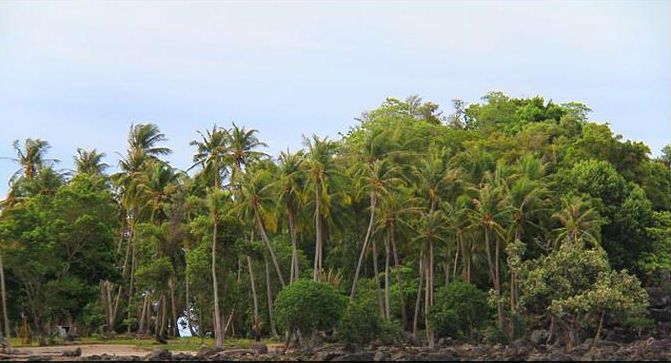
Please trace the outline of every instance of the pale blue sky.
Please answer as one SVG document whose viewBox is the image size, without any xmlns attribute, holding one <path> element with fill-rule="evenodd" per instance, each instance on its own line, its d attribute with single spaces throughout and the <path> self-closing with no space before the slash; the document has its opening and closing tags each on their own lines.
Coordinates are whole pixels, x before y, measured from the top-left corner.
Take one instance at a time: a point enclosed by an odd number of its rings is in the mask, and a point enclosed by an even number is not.
<svg viewBox="0 0 671 363">
<path fill-rule="evenodd" d="M 106 163 L 116 166 L 118 152 L 123 152 L 130 122 L 154 122 L 162 129 L 175 153 L 169 158 L 174 167 L 187 168 L 194 150 L 188 144 L 198 129 L 235 123 L 258 129 L 273 155 L 285 147 L 300 148 L 302 134 L 336 135 L 348 129 L 362 110 L 375 108 L 388 96 L 403 98 L 413 93 L 440 104 L 447 114 L 452 97 L 475 103 L 488 91 L 499 90 L 516 97 L 540 94 L 557 102 L 583 101 L 593 108 L 592 120 L 610 123 L 614 130 L 629 139 L 645 141 L 656 155 L 669 142 L 671 113 L 670 1 L 427 1 L 359 2 L 349 1 L 235 2 L 213 1 L 114 1 L 0 1 L 0 156 L 12 156 L 11 141 L 28 137 L 46 139 L 54 146 L 49 156 L 61 159 L 60 168 L 71 168 L 76 147 L 96 148 L 107 153 Z M 6 194 L 8 176 L 17 167 L 6 160 L 0 160 L 0 195 Z"/>
</svg>

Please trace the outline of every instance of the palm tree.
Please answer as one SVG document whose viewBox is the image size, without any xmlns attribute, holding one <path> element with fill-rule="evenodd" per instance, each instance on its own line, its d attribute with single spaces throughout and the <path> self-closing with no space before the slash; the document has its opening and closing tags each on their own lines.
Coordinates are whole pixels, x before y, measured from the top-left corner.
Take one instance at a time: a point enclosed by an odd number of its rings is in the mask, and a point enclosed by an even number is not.
<svg viewBox="0 0 671 363">
<path fill-rule="evenodd" d="M 299 279 L 299 272 L 297 248 L 297 232 L 296 219 L 299 207 L 299 203 L 302 198 L 301 193 L 306 182 L 304 171 L 304 155 L 302 151 L 293 154 L 288 151 L 280 153 L 279 160 L 279 176 L 277 182 L 279 186 L 277 189 L 277 199 L 282 201 L 287 212 L 289 223 L 289 228 L 292 244 L 292 257 L 290 277 L 290 284 Z"/>
<path fill-rule="evenodd" d="M 486 172 L 482 182 L 479 187 L 474 189 L 476 196 L 472 201 L 474 207 L 470 212 L 471 219 L 474 226 L 478 226 L 484 230 L 486 255 L 489 269 L 490 277 L 494 285 L 497 301 L 497 315 L 500 329 L 503 327 L 503 310 L 500 298 L 500 276 L 499 271 L 500 241 L 503 237 L 503 222 L 510 212 L 508 201 L 508 197 L 503 191 L 501 186 L 496 186 L 496 175 L 489 172 Z M 495 247 L 493 252 L 490 240 L 493 237 L 495 241 Z"/>
<path fill-rule="evenodd" d="M 553 215 L 553 218 L 557 219 L 563 226 L 556 229 L 557 237 L 555 242 L 558 246 L 563 240 L 566 243 L 562 244 L 565 248 L 577 248 L 586 242 L 590 242 L 596 246 L 599 242 L 599 228 L 604 222 L 596 210 L 587 203 L 576 196 L 562 197 L 562 209 Z"/>
<path fill-rule="evenodd" d="M 309 176 L 306 188 L 313 187 L 315 202 L 315 230 L 316 234 L 315 253 L 313 279 L 317 281 L 322 268 L 323 242 L 323 233 L 322 220 L 327 213 L 330 207 L 329 202 L 329 189 L 331 180 L 337 172 L 333 158 L 338 145 L 327 138 L 320 139 L 316 134 L 310 138 L 304 137 L 304 145 L 309 148 L 306 157 L 306 161 L 309 171 Z"/>
<path fill-rule="evenodd" d="M 284 287 L 285 283 L 273 248 L 267 235 L 266 224 L 272 220 L 275 197 L 273 192 L 272 173 L 261 165 L 256 166 L 242 174 L 239 174 L 233 182 L 238 186 L 237 195 L 239 199 L 235 210 L 239 212 L 244 219 L 254 220 L 261 235 L 263 241 L 269 253 L 282 287 Z"/>
<path fill-rule="evenodd" d="M 223 197 L 219 194 L 221 181 L 225 175 L 226 171 L 226 159 L 228 155 L 229 147 L 229 138 L 226 131 L 214 125 L 212 130 L 208 130 L 204 133 L 197 131 L 203 141 L 192 140 L 189 144 L 197 147 L 197 151 L 193 159 L 194 163 L 189 170 L 199 165 L 202 169 L 200 175 L 207 180 L 212 181 L 212 187 L 208 203 L 211 208 L 213 215 L 212 263 L 212 269 L 214 304 L 215 344 L 217 348 L 223 348 L 223 343 L 221 317 L 219 309 L 218 284 L 216 270 L 216 246 L 219 212 L 221 206 Z"/>
<path fill-rule="evenodd" d="M 259 131 L 255 129 L 247 130 L 245 127 L 239 128 L 234 122 L 231 129 L 226 131 L 229 141 L 229 148 L 227 158 L 231 166 L 231 180 L 235 180 L 236 174 L 242 170 L 244 166 L 253 161 L 263 157 L 267 157 L 268 155 L 262 152 L 255 150 L 261 147 L 268 147 L 265 143 L 259 141 L 255 135 Z"/>
<path fill-rule="evenodd" d="M 107 155 L 104 153 L 98 153 L 95 148 L 89 151 L 87 151 L 81 148 L 77 148 L 77 155 L 73 157 L 75 164 L 77 173 L 80 174 L 99 175 L 103 173 L 105 169 L 109 167 L 109 165 L 100 161 Z"/>
<path fill-rule="evenodd" d="M 394 166 L 390 161 L 383 159 L 375 159 L 366 163 L 362 163 L 354 164 L 357 168 L 355 175 L 359 177 L 357 179 L 362 185 L 364 190 L 369 192 L 370 200 L 370 217 L 369 224 L 357 265 L 350 295 L 350 299 L 353 300 L 356 290 L 356 286 L 361 266 L 368 242 L 371 235 L 375 219 L 375 211 L 378 198 L 382 195 L 390 193 L 391 187 L 395 186 L 401 183 L 401 179 L 395 176 L 398 171 L 398 167 Z M 376 276 L 378 271 L 375 271 Z"/>
<path fill-rule="evenodd" d="M 390 287 L 389 278 L 390 274 L 389 267 L 389 252 L 390 246 L 393 255 L 397 282 L 399 286 L 399 290 L 401 302 L 401 311 L 403 328 L 407 329 L 408 324 L 407 313 L 407 305 L 406 298 L 403 287 L 403 281 L 401 271 L 401 264 L 398 255 L 398 250 L 395 240 L 395 236 L 398 228 L 402 227 L 411 228 L 410 224 L 407 218 L 420 212 L 421 210 L 418 206 L 420 203 L 418 198 L 412 196 L 412 190 L 401 187 L 390 193 L 386 193 L 380 200 L 376 231 L 384 236 L 386 256 L 385 265 L 385 319 L 390 320 Z"/>
<path fill-rule="evenodd" d="M 59 161 L 56 159 L 47 159 L 46 154 L 51 147 L 46 140 L 26 138 L 22 148 L 18 140 L 15 140 L 12 145 L 18 158 L 2 158 L 11 160 L 19 164 L 20 168 L 10 176 L 10 183 L 14 182 L 19 176 L 24 176 L 27 180 L 32 180 L 41 169 L 48 167 Z"/>
</svg>

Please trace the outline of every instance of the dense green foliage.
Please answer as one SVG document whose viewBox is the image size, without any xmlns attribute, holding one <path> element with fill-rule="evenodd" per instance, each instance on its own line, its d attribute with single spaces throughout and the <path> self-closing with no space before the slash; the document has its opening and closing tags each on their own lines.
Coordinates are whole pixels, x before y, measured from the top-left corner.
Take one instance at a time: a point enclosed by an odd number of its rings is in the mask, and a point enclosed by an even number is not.
<svg viewBox="0 0 671 363">
<path fill-rule="evenodd" d="M 588 334 L 598 336 L 600 323 L 619 324 L 645 321 L 646 294 L 641 286 L 662 286 L 671 269 L 671 147 L 665 147 L 659 158 L 653 158 L 647 145 L 614 135 L 608 125 L 589 121 L 590 108 L 577 102 L 558 104 L 539 97 L 513 98 L 494 91 L 471 105 L 454 99 L 454 112 L 445 116 L 438 105 L 413 96 L 405 100 L 389 98 L 378 108 L 363 113 L 355 126 L 334 140 L 313 135 L 304 139 L 304 149 L 268 156 L 257 131 L 234 125 L 194 132 L 192 166 L 181 172 L 164 160 L 172 151 L 163 146 L 166 137 L 155 124 L 130 125 L 127 147 L 114 174 L 106 174 L 105 153 L 77 148 L 74 170 L 64 173 L 53 168 L 56 161 L 48 158 L 49 143 L 38 138 L 15 142 L 17 171 L 10 180 L 10 191 L 0 206 L 0 260 L 5 281 L 2 330 L 14 336 L 28 331 L 42 339 L 58 325 L 70 325 L 75 335 L 129 333 L 161 339 L 180 334 L 180 325 L 194 335 L 212 334 L 218 347 L 226 337 L 279 336 L 288 328 L 296 337 L 336 327 L 336 337 L 350 345 L 398 340 L 399 328 L 430 345 L 440 336 L 506 341 L 525 334 L 525 327 L 550 329 L 559 343 L 576 344 Z"/>
<path fill-rule="evenodd" d="M 448 337 L 460 338 L 468 336 L 476 330 L 482 327 L 485 322 L 489 319 L 490 314 L 486 299 L 486 293 L 480 290 L 473 285 L 465 282 L 456 281 L 437 290 L 437 294 L 436 304 L 431 309 L 429 313 L 429 319 L 436 332 L 437 336 L 442 337 L 450 336 Z"/>
<path fill-rule="evenodd" d="M 279 328 L 283 330 L 297 331 L 306 336 L 318 330 L 329 330 L 334 328 L 338 322 L 345 308 L 345 299 L 329 284 L 303 279 L 280 291 L 274 304 L 275 318 Z"/>
</svg>

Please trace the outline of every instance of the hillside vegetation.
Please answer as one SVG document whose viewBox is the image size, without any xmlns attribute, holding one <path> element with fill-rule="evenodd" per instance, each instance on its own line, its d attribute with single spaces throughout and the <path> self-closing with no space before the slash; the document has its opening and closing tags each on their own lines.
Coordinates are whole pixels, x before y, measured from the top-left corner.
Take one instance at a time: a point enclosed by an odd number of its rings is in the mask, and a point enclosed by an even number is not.
<svg viewBox="0 0 671 363">
<path fill-rule="evenodd" d="M 154 123 L 130 126 L 127 151 L 120 157 L 118 172 L 106 174 L 105 154 L 97 150 L 76 150 L 74 171 L 59 170 L 48 154 L 49 142 L 37 138 L 15 141 L 17 171 L 10 181 L 10 190 L 0 208 L 0 243 L 3 295 L 2 332 L 27 341 L 34 338 L 41 344 L 57 342 L 56 325 L 70 326 L 70 334 L 82 337 L 128 333 L 163 341 L 179 335 L 179 321 L 194 336 L 212 335 L 218 348 L 228 339 L 279 337 L 291 345 L 310 345 L 324 338 L 352 347 L 377 341 L 387 345 L 409 341 L 433 347 L 442 337 L 493 344 L 526 337 L 575 347 L 587 338 L 597 341 L 611 328 L 641 336 L 653 335 L 669 327 L 648 313 L 649 297 L 644 287 L 668 290 L 671 253 L 671 147 L 665 147 L 660 158 L 652 158 L 650 149 L 642 142 L 625 141 L 605 124 L 589 121 L 589 107 L 579 103 L 556 104 L 539 97 L 515 99 L 494 91 L 471 105 L 455 99 L 452 113 L 444 115 L 437 105 L 414 96 L 404 100 L 388 98 L 380 107 L 363 113 L 354 126 L 334 140 L 313 135 L 304 138 L 304 148 L 267 156 L 262 136 L 254 129 L 232 125 L 193 132 L 193 166 L 179 171 L 164 160 L 172 151 L 163 145 L 166 137 Z"/>
</svg>

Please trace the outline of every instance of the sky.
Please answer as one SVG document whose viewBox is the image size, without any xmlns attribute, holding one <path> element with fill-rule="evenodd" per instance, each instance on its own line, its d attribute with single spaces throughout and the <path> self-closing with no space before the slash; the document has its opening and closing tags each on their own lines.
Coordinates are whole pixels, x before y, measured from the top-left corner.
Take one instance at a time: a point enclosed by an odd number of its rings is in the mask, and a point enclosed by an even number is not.
<svg viewBox="0 0 671 363">
<path fill-rule="evenodd" d="M 199 130 L 232 123 L 259 130 L 259 138 L 268 144 L 267 152 L 274 155 L 288 147 L 295 150 L 301 147 L 302 136 L 314 133 L 334 139 L 354 125 L 361 112 L 378 107 L 386 97 L 404 98 L 414 94 L 441 105 L 445 114 L 451 113 L 450 100 L 458 97 L 468 103 L 479 102 L 488 91 L 501 91 L 516 98 L 539 95 L 557 102 L 581 101 L 592 107 L 591 120 L 610 123 L 613 130 L 628 139 L 644 141 L 657 156 L 671 135 L 671 1 L 264 1 L 0 1 L 0 157 L 13 157 L 12 140 L 28 138 L 45 138 L 52 146 L 48 156 L 62 160 L 57 168 L 70 169 L 77 146 L 106 152 L 105 162 L 115 167 L 125 148 L 130 123 L 153 122 L 165 133 L 173 153 L 168 159 L 172 165 L 183 170 L 190 166 L 194 149 L 188 145 Z M 0 196 L 6 195 L 8 178 L 18 165 L 0 158 Z"/>
</svg>

